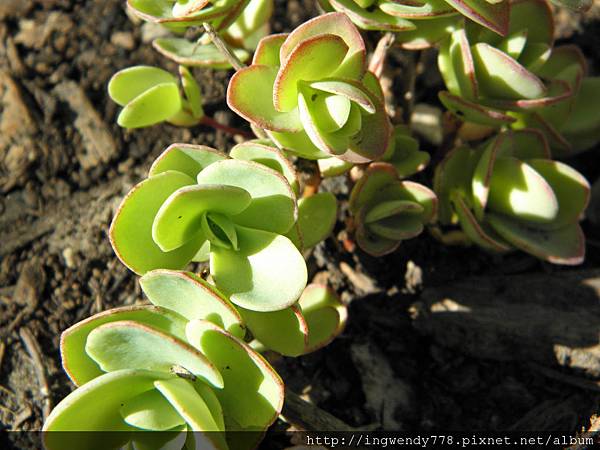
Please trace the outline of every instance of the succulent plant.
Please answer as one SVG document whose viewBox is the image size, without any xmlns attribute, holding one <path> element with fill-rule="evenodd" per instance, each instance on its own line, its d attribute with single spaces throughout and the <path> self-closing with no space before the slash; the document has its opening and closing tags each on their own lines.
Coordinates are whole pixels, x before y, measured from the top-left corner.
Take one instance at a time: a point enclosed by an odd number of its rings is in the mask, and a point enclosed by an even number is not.
<svg viewBox="0 0 600 450">
<path fill-rule="evenodd" d="M 472 242 L 489 251 L 502 252 L 519 249 L 551 263 L 574 265 L 583 262 L 585 252 L 584 237 L 578 223 L 589 201 L 589 184 L 581 174 L 564 163 L 551 160 L 549 146 L 543 134 L 534 128 L 515 131 L 506 131 L 491 139 L 479 148 L 459 147 L 449 153 L 436 169 L 435 180 L 435 190 L 440 199 L 440 222 L 446 225 L 458 223 Z"/>
<path fill-rule="evenodd" d="M 191 126 L 200 123 L 204 117 L 201 91 L 193 76 L 187 68 L 179 65 L 179 71 L 183 95 L 180 91 L 177 79 L 167 71 L 158 68 L 147 66 L 135 66 L 120 71 L 111 78 L 108 88 L 109 94 L 113 101 L 123 107 L 117 119 L 118 124 L 125 128 L 136 128 L 149 126 L 165 121 L 182 126 Z"/>
<path fill-rule="evenodd" d="M 128 9 L 144 21 L 158 23 L 174 30 L 184 31 L 187 27 L 201 25 L 206 22 L 212 25 L 219 30 L 225 29 L 233 23 L 251 0 L 127 0 Z"/>
<path fill-rule="evenodd" d="M 295 303 L 306 285 L 307 271 L 305 262 L 298 248 L 304 238 L 310 239 L 312 246 L 332 230 L 314 226 L 314 222 L 333 222 L 336 216 L 336 206 L 331 196 L 315 207 L 302 209 L 299 219 L 295 190 L 297 178 L 292 167 L 278 150 L 258 143 L 249 142 L 232 149 L 231 157 L 209 147 L 179 144 L 171 145 L 152 165 L 148 178 L 133 188 L 120 205 L 110 229 L 111 243 L 121 261 L 136 273 L 143 274 L 154 269 L 183 269 L 189 262 L 210 260 L 210 271 L 217 287 L 237 305 L 253 311 L 274 311 L 284 309 Z M 294 244 L 285 234 L 294 235 Z"/>
<path fill-rule="evenodd" d="M 413 50 L 427 48 L 442 40 L 447 34 L 460 25 L 461 20 L 465 17 L 501 35 L 506 35 L 508 28 L 508 19 L 510 7 L 510 0 L 489 1 L 485 0 L 425 0 L 421 1 L 375 0 L 318 0 L 324 11 L 338 11 L 347 14 L 358 27 L 367 30 L 377 30 L 397 32 L 396 40 L 402 47 Z"/>
<path fill-rule="evenodd" d="M 269 20 L 273 11 L 273 0 L 250 0 L 238 18 L 230 25 L 220 33 L 222 40 L 229 44 L 230 49 L 240 61 L 245 62 L 250 58 L 252 52 L 256 47 L 260 39 L 269 34 Z M 155 39 L 152 44 L 155 49 L 166 57 L 182 65 L 190 67 L 208 67 L 220 69 L 230 68 L 231 64 L 210 39 L 209 35 L 205 35 L 197 42 L 192 42 L 187 39 L 179 37 L 163 37 Z"/>
<path fill-rule="evenodd" d="M 60 346 L 64 369 L 78 388 L 61 402 L 49 416 L 44 426 L 44 431 L 130 431 L 118 435 L 118 442 L 108 444 L 103 434 L 102 446 L 94 445 L 97 436 L 90 434 L 45 433 L 48 450 L 71 448 L 120 448 L 128 439 L 134 448 L 161 448 L 168 443 L 170 448 L 255 448 L 267 428 L 281 411 L 283 400 L 283 383 L 271 366 L 243 340 L 248 330 L 268 348 L 284 354 L 297 355 L 313 351 L 325 345 L 343 329 L 347 311 L 335 294 L 326 287 L 311 285 L 306 288 L 297 304 L 283 311 L 259 313 L 234 306 L 217 288 L 193 273 L 155 269 L 139 279 L 142 289 L 152 304 L 122 307 L 100 313 L 73 326 L 62 334 Z M 242 442 L 232 431 L 245 431 Z M 160 434 L 148 434 L 141 431 L 160 431 Z"/>
<path fill-rule="evenodd" d="M 435 220 L 437 208 L 437 197 L 431 190 L 420 184 L 411 181 L 401 180 L 394 166 L 388 163 L 377 162 L 370 164 L 351 192 L 349 207 L 354 219 L 356 242 L 364 251 L 374 256 L 381 256 L 395 251 L 403 241 L 418 236 L 423 230 L 425 225 Z"/>
<path fill-rule="evenodd" d="M 377 95 L 379 83 L 375 76 L 367 70 L 365 44 L 359 32 L 343 13 L 330 13 L 308 21 L 289 34 L 271 35 L 260 41 L 251 66 L 238 71 L 232 78 L 228 87 L 227 100 L 230 108 L 259 128 L 264 129 L 272 141 L 280 147 L 293 152 L 302 157 L 313 159 L 335 156 L 347 161 L 361 163 L 370 161 L 382 155 L 388 145 L 391 129 L 383 103 Z"/>
<path fill-rule="evenodd" d="M 580 143 L 585 140 L 588 146 L 599 138 L 600 114 L 590 107 L 597 98 L 593 86 L 598 83 L 593 79 L 583 81 L 586 93 L 594 96 L 586 99 L 578 95 L 586 69 L 585 62 L 579 50 L 571 46 L 564 46 L 553 49 L 554 25 L 552 12 L 546 0 L 516 0 L 511 3 L 510 24 L 507 35 L 503 37 L 471 22 L 456 30 L 442 43 L 438 59 L 439 66 L 448 90 L 439 94 L 441 101 L 452 112 L 466 121 L 497 128 L 508 126 L 516 129 L 536 127 L 543 131 L 557 155 L 569 154 L 573 150 L 568 138 L 573 139 L 576 149 L 587 146 Z M 564 120 L 572 115 L 573 121 Z"/>
<path fill-rule="evenodd" d="M 152 306 L 134 306 L 115 309 L 98 314 L 75 325 L 64 332 L 60 341 L 64 368 L 78 388 L 57 405 L 46 421 L 43 431 L 84 431 L 88 433 L 45 433 L 46 448 L 119 449 L 129 441 L 133 448 L 200 448 L 224 450 L 228 448 L 255 448 L 265 430 L 277 417 L 283 405 L 283 382 L 269 364 L 247 344 L 208 320 L 198 319 L 188 321 L 170 310 Z M 231 443 L 231 431 L 253 431 L 245 435 L 245 442 Z M 121 433 L 96 435 L 93 432 L 116 431 Z M 159 431 L 163 433 L 143 433 L 143 431 Z"/>
</svg>

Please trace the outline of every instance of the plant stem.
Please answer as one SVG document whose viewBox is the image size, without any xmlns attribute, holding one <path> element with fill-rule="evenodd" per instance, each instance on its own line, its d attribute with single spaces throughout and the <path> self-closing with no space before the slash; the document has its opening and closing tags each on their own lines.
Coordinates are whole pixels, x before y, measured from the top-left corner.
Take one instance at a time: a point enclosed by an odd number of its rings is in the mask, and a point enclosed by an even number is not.
<svg viewBox="0 0 600 450">
<path fill-rule="evenodd" d="M 285 401 L 282 414 L 285 420 L 292 424 L 298 429 L 304 431 L 334 431 L 343 432 L 354 431 L 356 430 L 329 413 L 309 403 L 292 391 L 287 388 L 285 390 Z"/>
<path fill-rule="evenodd" d="M 219 123 L 213 117 L 205 116 L 201 119 L 200 124 L 220 130 L 228 134 L 233 135 L 239 135 L 245 138 L 250 139 L 254 139 L 255 137 L 253 134 L 247 131 L 243 130 L 223 124 Z"/>
<path fill-rule="evenodd" d="M 379 41 L 369 63 L 369 70 L 379 78 L 381 77 L 385 64 L 385 60 L 389 49 L 393 44 L 395 40 L 395 34 L 387 31 Z"/>
<path fill-rule="evenodd" d="M 221 52 L 236 71 L 237 71 L 247 66 L 240 61 L 240 60 L 229 48 L 214 29 L 208 22 L 203 23 L 203 27 L 206 32 L 209 36 L 212 42 L 217 48 Z"/>
</svg>

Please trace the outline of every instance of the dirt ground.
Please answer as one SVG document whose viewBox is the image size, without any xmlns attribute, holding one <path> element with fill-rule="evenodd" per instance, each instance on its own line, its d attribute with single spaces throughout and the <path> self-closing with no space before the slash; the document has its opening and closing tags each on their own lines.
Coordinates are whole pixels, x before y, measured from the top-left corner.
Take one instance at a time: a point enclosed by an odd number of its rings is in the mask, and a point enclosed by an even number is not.
<svg viewBox="0 0 600 450">
<path fill-rule="evenodd" d="M 556 268 L 523 254 L 490 256 L 475 248 L 445 247 L 427 233 L 403 244 L 397 253 L 384 258 L 370 258 L 346 244 L 343 206 L 334 235 L 316 248 L 309 260 L 310 271 L 318 280 L 329 282 L 349 305 L 349 323 L 343 335 L 324 350 L 296 359 L 273 359 L 289 388 L 353 427 L 404 431 L 455 430 L 516 430 L 559 431 L 570 434 L 599 428 L 600 396 L 600 312 L 600 208 L 596 205 L 583 225 L 588 238 L 587 260 L 582 268 Z M 107 308 L 143 301 L 135 277 L 118 262 L 109 244 L 106 231 L 118 202 L 131 186 L 143 178 L 154 157 L 172 142 L 189 142 L 229 149 L 234 143 L 231 137 L 202 126 L 186 129 L 165 125 L 127 133 L 114 123 L 119 108 L 107 97 L 106 88 L 110 76 L 119 69 L 141 63 L 175 69 L 175 65 L 156 54 L 149 43 L 158 31 L 150 25 L 133 22 L 126 14 L 123 0 L 87 1 L 65 0 L 0 0 L 0 430 L 38 431 L 48 410 L 74 388 L 61 369 L 58 348 L 60 332 L 83 318 Z M 557 32 L 561 42 L 577 42 L 589 59 L 591 73 L 600 74 L 600 6 L 584 18 L 561 12 Z M 489 318 L 465 312 L 463 321 L 436 322 L 439 289 L 456 286 L 458 298 L 489 284 L 499 287 L 485 307 Z M 224 97 L 229 72 L 194 70 L 204 90 L 206 111 L 222 122 L 241 127 L 248 126 L 226 108 Z M 310 2 L 278 1 L 274 32 L 287 31 L 315 13 Z M 544 291 L 545 280 L 567 280 L 575 286 L 583 276 L 589 291 L 564 290 L 565 303 Z M 593 182 L 599 178 L 600 167 L 595 149 L 570 161 Z M 441 81 L 433 72 L 417 82 L 417 102 L 437 103 L 434 89 Z M 344 205 L 350 186 L 342 179 L 323 183 Z M 520 321 L 527 311 L 556 312 L 548 320 L 557 320 L 550 331 L 543 320 Z M 537 293 L 523 287 L 529 279 L 541 280 L 535 308 L 531 302 Z M 392 75 L 402 71 L 402 56 L 391 54 Z M 268 435 L 263 448 L 280 448 L 288 444 Z M 20 434 L 7 448 L 25 448 Z M 401 77 L 394 78 L 393 92 L 403 92 Z M 431 173 L 429 168 L 418 180 L 430 185 Z M 501 302 L 506 288 L 510 293 L 510 306 Z M 543 352 L 554 349 L 554 359 Z"/>
</svg>

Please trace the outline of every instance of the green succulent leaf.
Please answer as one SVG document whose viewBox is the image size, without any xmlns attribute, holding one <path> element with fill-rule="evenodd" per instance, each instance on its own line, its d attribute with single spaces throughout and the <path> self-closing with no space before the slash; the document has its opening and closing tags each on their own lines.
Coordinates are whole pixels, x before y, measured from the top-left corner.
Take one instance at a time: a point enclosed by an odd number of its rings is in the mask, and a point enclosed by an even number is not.
<svg viewBox="0 0 600 450">
<path fill-rule="evenodd" d="M 159 268 L 172 269 L 182 269 L 189 263 L 204 241 L 204 236 L 198 234 L 183 246 L 171 252 L 163 252 L 152 239 L 152 230 L 154 219 L 160 208 L 170 195 L 178 189 L 185 186 L 194 184 L 194 180 L 184 173 L 173 171 L 166 171 L 143 181 L 133 188 L 121 203 L 111 225 L 109 234 L 113 248 L 121 261 L 134 272 L 141 275 L 150 270 Z"/>
<path fill-rule="evenodd" d="M 240 308 L 240 313 L 244 319 L 254 338 L 271 350 L 286 356 L 298 356 L 306 352 L 309 339 L 309 331 L 308 326 L 302 312 L 298 306 L 294 305 L 283 310 L 271 312 L 258 312 Z"/>
<path fill-rule="evenodd" d="M 573 146 L 576 151 L 582 151 L 592 148 L 600 139 L 600 112 L 598 111 L 597 104 L 600 86 L 600 77 L 583 78 L 580 91 L 576 98 L 570 117 L 561 129 L 562 133 Z"/>
<path fill-rule="evenodd" d="M 280 57 L 280 51 L 281 47 L 287 38 L 289 34 L 285 33 L 280 34 L 275 34 L 267 36 L 260 40 L 253 57 L 252 65 L 281 66 Z"/>
<path fill-rule="evenodd" d="M 299 301 L 300 307 L 308 325 L 309 337 L 307 352 L 315 351 L 327 345 L 344 330 L 347 317 L 347 310 L 334 291 L 324 285 L 312 284 L 306 287 Z"/>
<path fill-rule="evenodd" d="M 134 427 L 146 430 L 162 431 L 166 431 L 185 424 L 185 421 L 164 397 L 157 390 L 149 390 L 138 395 L 124 402 L 119 411 L 125 422 Z"/>
<path fill-rule="evenodd" d="M 283 176 L 274 170 L 264 165 L 249 161 L 235 160 L 231 159 L 217 162 L 209 166 L 198 175 L 197 180 L 199 185 L 223 185 L 241 189 L 249 193 L 251 197 L 251 203 L 237 214 L 232 213 L 231 219 L 236 224 L 251 228 L 282 234 L 286 233 L 296 221 L 297 209 L 294 192 L 289 184 Z M 269 210 L 269 214 L 264 213 Z"/>
<path fill-rule="evenodd" d="M 200 278 L 190 273 L 166 270 L 157 270 L 146 273 L 140 280 L 140 284 L 144 293 L 153 304 L 176 312 L 187 320 L 201 319 L 210 321 L 223 328 L 237 337 L 242 338 L 245 333 L 243 322 L 241 317 L 233 305 L 212 285 Z"/>
<path fill-rule="evenodd" d="M 154 388 L 154 381 L 159 380 L 164 380 L 174 377 L 168 373 L 154 372 L 146 370 L 129 369 L 108 373 L 94 379 L 75 390 L 59 403 L 53 410 L 45 422 L 43 432 L 59 431 L 124 431 L 131 430 L 123 420 L 119 412 L 120 405 L 137 396 Z M 111 444 L 105 440 L 99 443 L 97 437 L 90 433 L 78 434 L 75 439 L 78 444 L 74 447 L 65 447 L 67 437 L 60 433 L 45 433 L 44 438 L 46 446 L 51 449 L 78 448 L 105 449 Z M 124 441 L 128 438 L 123 432 L 118 438 Z"/>
<path fill-rule="evenodd" d="M 574 265 L 581 264 L 584 260 L 585 252 L 584 235 L 578 223 L 572 223 L 561 228 L 553 230 L 548 230 L 541 228 L 534 228 L 501 215 L 489 214 L 488 221 L 497 233 L 514 246 L 539 258 L 555 264 Z"/>
<path fill-rule="evenodd" d="M 493 108 L 483 106 L 477 103 L 469 101 L 445 91 L 440 91 L 438 96 L 443 105 L 456 115 L 464 120 L 494 127 L 499 127 L 516 122 L 515 118 L 508 115 L 503 112 Z"/>
<path fill-rule="evenodd" d="M 338 78 L 344 78 L 348 79 L 359 80 L 364 76 L 366 69 L 366 50 L 364 41 L 356 28 L 345 14 L 341 13 L 330 13 L 319 16 L 304 23 L 298 27 L 287 37 L 286 41 L 282 44 L 280 52 L 280 60 L 283 64 L 296 48 L 299 45 L 303 42 L 319 35 L 335 35 L 342 38 L 348 48 L 346 55 L 344 59 L 337 69 L 331 76 Z"/>
<path fill-rule="evenodd" d="M 176 143 L 169 146 L 153 163 L 149 172 L 148 176 L 151 177 L 167 171 L 175 171 L 183 173 L 195 180 L 199 172 L 211 164 L 221 160 L 228 159 L 227 155 L 213 148 L 201 145 L 185 144 Z"/>
<path fill-rule="evenodd" d="M 110 80 L 108 86 L 108 92 L 112 100 L 121 106 L 126 105 L 140 95 L 152 88 L 159 85 L 168 84 L 177 85 L 177 80 L 171 73 L 159 68 L 148 66 L 135 66 L 117 72 Z"/>
<path fill-rule="evenodd" d="M 485 0 L 446 0 L 449 4 L 468 18 L 481 25 L 503 36 L 507 34 L 509 30 L 510 2 L 505 0 L 504 1 L 492 2 Z"/>
<path fill-rule="evenodd" d="M 499 213 L 514 217 L 526 222 L 543 223 L 553 223 L 558 216 L 559 206 L 555 193 L 544 177 L 527 164 L 514 158 L 505 157 L 496 159 L 493 172 L 490 182 L 490 189 L 488 205 L 489 209 Z"/>
<path fill-rule="evenodd" d="M 329 0 L 330 4 L 338 11 L 343 12 L 359 27 L 366 30 L 375 30 L 401 32 L 416 29 L 415 25 L 411 22 L 405 19 L 388 14 L 378 8 L 369 8 L 373 5 L 365 5 L 353 0 Z"/>
<path fill-rule="evenodd" d="M 197 236 L 201 227 L 202 220 L 209 214 L 219 213 L 229 216 L 240 214 L 253 202 L 249 192 L 239 187 L 220 184 L 201 184 L 182 187 L 170 195 L 160 208 L 155 217 L 152 228 L 152 237 L 154 241 L 165 253 L 182 247 Z M 206 230 L 202 230 L 205 237 L 212 241 Z"/>
<path fill-rule="evenodd" d="M 176 84 L 168 83 L 163 83 L 153 87 L 138 96 L 126 105 L 118 116 L 117 123 L 124 128 L 140 128 L 155 124 L 169 119 L 181 110 L 182 105 L 178 87 Z"/>
<path fill-rule="evenodd" d="M 174 365 L 183 367 L 196 376 L 201 377 L 217 388 L 223 388 L 223 379 L 220 373 L 204 355 L 183 341 L 156 329 L 134 321 L 121 321 L 103 324 L 91 331 L 86 342 L 86 351 L 98 364 L 102 370 L 109 372 L 133 368 L 169 372 Z"/>
<path fill-rule="evenodd" d="M 261 65 L 253 65 L 235 72 L 229 83 L 227 93 L 227 102 L 230 108 L 245 119 L 261 128 L 282 132 L 289 132 L 294 133 L 303 129 L 297 111 L 281 112 L 275 109 L 273 102 L 273 90 L 278 71 L 276 67 Z"/>
<path fill-rule="evenodd" d="M 496 98 L 512 100 L 525 99 L 533 99 L 541 97 L 546 93 L 546 88 L 541 80 L 508 55 L 486 43 L 477 43 L 472 48 L 475 65 L 477 72 L 477 78 L 482 88 L 483 93 Z"/>
<path fill-rule="evenodd" d="M 203 44 L 199 45 L 184 38 L 157 38 L 152 43 L 153 47 L 164 56 L 183 66 L 194 67 L 208 67 L 216 69 L 227 69 L 232 66 L 228 61 L 213 43 Z M 248 60 L 250 57 L 249 51 L 239 48 L 232 49 L 234 55 L 243 62 Z"/>
<path fill-rule="evenodd" d="M 328 178 L 338 176 L 343 174 L 349 171 L 354 165 L 354 164 L 340 159 L 335 157 L 328 158 L 324 158 L 317 161 L 322 178 Z"/>
<path fill-rule="evenodd" d="M 255 311 L 276 311 L 291 306 L 300 296 L 307 282 L 307 269 L 304 259 L 295 246 L 288 238 L 274 233 L 237 226 L 239 250 L 235 251 L 221 247 L 216 247 L 211 251 L 210 261 L 211 273 L 216 284 L 230 299 L 236 305 Z"/>
<path fill-rule="evenodd" d="M 248 141 L 237 145 L 232 148 L 229 155 L 234 159 L 253 161 L 268 167 L 283 175 L 294 191 L 297 195 L 299 189 L 297 176 L 294 167 L 286 157 L 275 147 L 258 142 L 252 141 Z"/>
<path fill-rule="evenodd" d="M 243 430 L 263 430 L 273 423 L 282 410 L 284 393 L 283 382 L 269 364 L 258 354 L 247 345 L 208 321 L 190 321 L 186 328 L 189 341 L 201 351 L 213 362 L 223 375 L 224 388 L 215 392 L 222 406 L 227 429 L 232 431 Z"/>
<path fill-rule="evenodd" d="M 204 115 L 202 104 L 202 94 L 199 86 L 192 73 L 184 66 L 178 66 L 183 88 L 188 105 L 191 110 L 193 117 L 200 120 Z"/>
<path fill-rule="evenodd" d="M 567 165 L 561 162 L 544 159 L 537 159 L 533 160 L 528 160 L 527 164 L 531 167 L 545 179 L 552 188 L 558 202 L 558 215 L 552 223 L 552 228 L 559 228 L 568 224 L 578 222 L 586 208 L 588 204 L 590 196 L 590 186 L 588 182 L 579 172 Z"/>
<path fill-rule="evenodd" d="M 337 201 L 334 195 L 328 192 L 323 192 L 301 199 L 298 203 L 299 212 L 298 217 L 298 221 L 299 231 L 302 238 L 303 247 L 306 249 L 313 247 L 332 233 L 337 217 Z"/>
<path fill-rule="evenodd" d="M 306 39 L 298 44 L 282 63 L 274 83 L 273 102 L 277 111 L 289 112 L 298 106 L 298 82 L 317 80 L 332 75 L 340 65 L 348 52 L 349 48 L 342 38 L 333 34 L 323 34 Z"/>
<path fill-rule="evenodd" d="M 99 376 L 104 373 L 97 364 L 85 351 L 86 343 L 89 333 L 99 326 L 108 323 L 120 321 L 133 321 L 150 326 L 181 339 L 185 339 L 185 322 L 181 316 L 164 309 L 151 306 L 128 306 L 104 311 L 75 324 L 63 332 L 61 336 L 60 347 L 63 368 L 74 383 L 80 386 Z"/>
</svg>

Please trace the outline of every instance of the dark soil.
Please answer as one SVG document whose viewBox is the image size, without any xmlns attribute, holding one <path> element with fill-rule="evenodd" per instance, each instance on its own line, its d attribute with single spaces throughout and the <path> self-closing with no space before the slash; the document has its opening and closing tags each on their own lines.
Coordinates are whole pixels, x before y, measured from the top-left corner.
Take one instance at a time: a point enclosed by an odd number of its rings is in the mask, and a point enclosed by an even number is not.
<svg viewBox="0 0 600 450">
<path fill-rule="evenodd" d="M 175 70 L 175 66 L 154 52 L 149 43 L 154 27 L 132 21 L 125 13 L 124 0 L 87 1 L 63 0 L 0 0 L 0 215 L 0 430 L 39 431 L 46 411 L 74 388 L 61 369 L 58 347 L 61 330 L 103 309 L 143 301 L 135 277 L 118 262 L 105 235 L 116 206 L 130 187 L 144 176 L 153 159 L 172 142 L 191 142 L 229 149 L 234 143 L 232 137 L 205 127 L 182 129 L 166 125 L 126 133 L 115 124 L 118 107 L 107 97 L 106 86 L 111 75 L 122 68 L 143 63 Z M 299 359 L 277 359 L 275 364 L 290 388 L 353 427 L 411 431 L 448 430 L 550 430 L 573 434 L 590 429 L 600 409 L 598 392 L 544 376 L 536 366 L 524 361 L 483 359 L 446 345 L 414 328 L 411 311 L 425 289 L 476 276 L 506 275 L 519 274 L 559 273 L 575 270 L 548 266 L 525 255 L 490 256 L 475 248 L 445 247 L 428 234 L 407 242 L 390 257 L 374 259 L 348 247 L 341 216 L 334 236 L 316 248 L 309 262 L 316 279 L 329 282 L 350 306 L 350 319 L 345 333 L 325 349 Z M 600 7 L 583 18 L 561 12 L 558 31 L 562 41 L 581 45 L 595 74 L 600 70 Z M 194 70 L 204 90 L 206 111 L 222 122 L 241 127 L 248 126 L 225 107 L 224 95 L 229 72 Z M 316 12 L 302 1 L 277 1 L 276 32 L 289 30 Z M 587 220 L 583 225 L 589 240 L 585 268 L 600 268 L 600 228 Z M 595 151 L 576 157 L 573 164 L 593 182 L 600 174 Z M 417 102 L 435 102 L 436 74 L 428 74 L 417 86 Z M 325 183 L 342 201 L 347 199 L 348 187 L 338 180 Z M 27 348 L 28 336 L 39 346 L 43 364 L 35 364 L 35 349 Z M 281 438 L 267 437 L 264 448 L 282 448 Z M 402 56 L 391 55 L 392 73 L 401 67 Z M 554 368 L 558 373 L 584 377 L 565 368 Z M 49 398 L 45 394 L 41 372 L 47 379 Z M 431 170 L 420 177 L 426 184 L 431 178 Z M 393 92 L 403 92 L 401 83 L 395 82 Z"/>
</svg>

